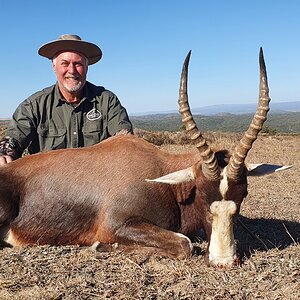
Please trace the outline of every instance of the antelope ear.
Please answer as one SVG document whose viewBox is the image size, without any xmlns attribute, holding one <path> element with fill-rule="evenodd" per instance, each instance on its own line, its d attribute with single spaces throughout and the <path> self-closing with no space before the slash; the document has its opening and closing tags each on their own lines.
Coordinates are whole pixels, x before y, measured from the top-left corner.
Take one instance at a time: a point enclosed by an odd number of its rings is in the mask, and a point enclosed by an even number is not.
<svg viewBox="0 0 300 300">
<path fill-rule="evenodd" d="M 248 164 L 246 165 L 248 172 L 248 176 L 262 176 L 276 172 L 285 170 L 290 168 L 294 165 L 282 166 L 284 165 L 265 164 Z"/>
<path fill-rule="evenodd" d="M 196 178 L 195 174 L 193 170 L 193 167 L 188 167 L 190 168 L 183 169 L 163 176 L 155 179 L 146 179 L 146 181 L 150 182 L 154 182 L 172 184 L 177 184 L 187 182 L 189 182 L 195 179 Z"/>
</svg>

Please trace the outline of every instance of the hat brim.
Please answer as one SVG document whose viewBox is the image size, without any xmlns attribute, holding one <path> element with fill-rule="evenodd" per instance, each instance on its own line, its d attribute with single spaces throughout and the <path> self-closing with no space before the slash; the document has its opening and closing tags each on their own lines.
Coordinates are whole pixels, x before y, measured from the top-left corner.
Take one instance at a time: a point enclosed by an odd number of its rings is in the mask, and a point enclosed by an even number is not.
<svg viewBox="0 0 300 300">
<path fill-rule="evenodd" d="M 39 48 L 38 53 L 40 55 L 49 59 L 51 59 L 58 53 L 64 51 L 72 51 L 79 52 L 86 56 L 88 60 L 88 64 L 91 65 L 97 62 L 101 59 L 102 55 L 102 52 L 100 48 L 96 45 L 92 43 L 83 41 L 81 40 L 56 40 L 43 45 Z"/>
</svg>

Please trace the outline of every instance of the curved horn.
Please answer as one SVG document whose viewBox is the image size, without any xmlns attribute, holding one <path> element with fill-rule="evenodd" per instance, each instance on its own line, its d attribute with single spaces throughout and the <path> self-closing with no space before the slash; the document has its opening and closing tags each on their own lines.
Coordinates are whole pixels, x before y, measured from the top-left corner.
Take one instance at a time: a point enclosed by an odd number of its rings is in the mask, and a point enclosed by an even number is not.
<svg viewBox="0 0 300 300">
<path fill-rule="evenodd" d="M 182 120 L 192 140 L 195 141 L 196 146 L 201 156 L 203 161 L 202 166 L 202 171 L 206 178 L 210 180 L 216 180 L 220 177 L 220 173 L 218 165 L 217 160 L 214 153 L 198 129 L 191 113 L 188 101 L 187 86 L 188 65 L 190 59 L 191 51 L 189 51 L 183 65 L 180 82 L 179 97 L 178 103 L 179 105 L 179 111 L 181 115 Z"/>
<path fill-rule="evenodd" d="M 264 123 L 267 118 L 267 114 L 269 110 L 269 104 L 270 100 L 269 95 L 269 90 L 268 86 L 266 68 L 262 48 L 260 48 L 259 58 L 260 72 L 259 97 L 258 106 L 256 112 L 248 129 L 240 141 L 230 159 L 227 169 L 227 176 L 233 180 L 237 181 L 240 175 L 248 152 L 252 147 L 253 142 L 257 139 L 259 131 L 261 130 Z"/>
</svg>

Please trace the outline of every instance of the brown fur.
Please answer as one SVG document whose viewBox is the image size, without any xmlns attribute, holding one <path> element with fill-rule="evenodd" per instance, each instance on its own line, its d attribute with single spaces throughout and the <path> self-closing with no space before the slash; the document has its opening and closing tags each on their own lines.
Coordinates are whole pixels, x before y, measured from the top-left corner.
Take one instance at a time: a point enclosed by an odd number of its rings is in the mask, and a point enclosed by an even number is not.
<svg viewBox="0 0 300 300">
<path fill-rule="evenodd" d="M 194 235 L 200 228 L 204 228 L 209 239 L 211 232 L 211 223 L 209 207 L 212 202 L 221 200 L 219 189 L 220 181 L 210 182 L 201 173 L 201 162 L 198 154 L 170 154 L 135 136 L 130 135 L 114 137 L 88 148 L 58 150 L 24 157 L 0 168 L 0 223 L 3 228 L 9 228 L 15 244 L 24 245 L 42 244 L 63 245 L 70 244 L 91 245 L 97 241 L 103 244 L 117 243 L 122 247 L 130 249 L 137 248 L 152 253 L 182 258 L 191 255 L 191 249 L 187 238 L 173 233 L 179 232 L 189 236 Z M 197 179 L 192 182 L 173 185 L 146 182 L 145 179 L 154 178 L 197 164 Z M 239 204 L 246 193 L 246 176 L 237 184 L 231 183 L 229 197 L 234 197 Z M 229 156 L 225 150 L 216 154 L 220 166 L 225 167 Z"/>
</svg>

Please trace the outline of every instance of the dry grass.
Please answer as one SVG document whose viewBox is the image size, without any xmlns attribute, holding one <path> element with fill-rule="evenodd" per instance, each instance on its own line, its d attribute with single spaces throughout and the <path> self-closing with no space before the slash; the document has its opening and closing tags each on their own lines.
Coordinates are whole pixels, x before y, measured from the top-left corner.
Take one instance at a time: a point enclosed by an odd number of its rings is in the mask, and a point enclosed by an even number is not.
<svg viewBox="0 0 300 300">
<path fill-rule="evenodd" d="M 0 126 L 0 139 L 5 135 L 6 127 L 2 126 Z"/>
<path fill-rule="evenodd" d="M 206 242 L 201 232 L 195 244 L 201 250 L 189 260 L 181 261 L 157 257 L 148 258 L 137 254 L 125 254 L 120 252 L 106 253 L 96 253 L 87 248 L 73 247 L 51 247 L 47 246 L 23 249 L 1 249 L 0 270 L 0 299 L 172 299 L 296 299 L 300 299 L 300 179 L 300 136 L 260 136 L 250 153 L 249 160 L 254 163 L 263 162 L 293 164 L 293 168 L 281 173 L 269 175 L 261 178 L 249 178 L 249 194 L 242 206 L 240 219 L 246 229 L 237 222 L 235 230 L 238 246 L 243 259 L 242 266 L 227 270 L 220 270 L 206 266 L 201 252 L 205 249 Z M 164 150 L 178 152 L 195 150 L 191 145 L 177 145 L 168 143 L 161 146 Z M 215 144 L 236 142 L 239 136 L 231 134 L 209 139 Z"/>
<path fill-rule="evenodd" d="M 186 145 L 191 146 L 191 140 L 188 133 L 185 131 L 170 132 L 168 131 L 147 131 L 140 129 L 135 129 L 134 134 L 158 146 L 167 145 Z M 208 142 L 217 148 L 225 148 L 231 150 L 233 145 L 241 138 L 241 134 L 236 133 L 212 132 L 207 132 L 203 134 L 203 135 Z M 181 151 L 181 149 L 178 150 Z"/>
</svg>

